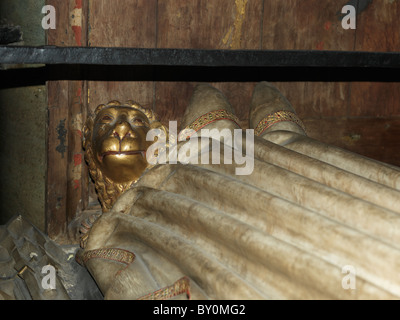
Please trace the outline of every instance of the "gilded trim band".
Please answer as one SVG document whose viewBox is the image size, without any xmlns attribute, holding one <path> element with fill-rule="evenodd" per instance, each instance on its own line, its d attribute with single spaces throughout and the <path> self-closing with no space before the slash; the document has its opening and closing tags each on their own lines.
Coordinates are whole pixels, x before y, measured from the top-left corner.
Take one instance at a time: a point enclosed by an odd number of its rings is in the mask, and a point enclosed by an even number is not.
<svg viewBox="0 0 400 320">
<path fill-rule="evenodd" d="M 196 133 L 198 131 L 209 124 L 219 120 L 228 120 L 233 121 L 240 129 L 239 120 L 234 114 L 233 114 L 223 109 L 219 109 L 221 110 L 215 110 L 202 115 L 195 120 L 181 132 L 179 137 L 181 141 L 186 134 L 186 139 L 189 139 L 191 135 L 188 131 L 193 129 Z"/>
<path fill-rule="evenodd" d="M 116 261 L 127 265 L 131 264 L 133 262 L 135 258 L 135 254 L 129 251 L 123 249 L 115 248 L 100 248 L 102 249 L 97 249 L 84 252 L 81 258 L 81 260 L 85 265 L 87 261 L 88 261 L 92 259 L 97 258 Z"/>
<path fill-rule="evenodd" d="M 283 111 L 278 111 L 265 117 L 259 122 L 254 131 L 255 135 L 259 136 L 267 129 L 277 123 L 287 121 L 291 122 L 297 125 L 306 133 L 306 129 L 303 123 L 294 112 L 281 110 Z"/>
<path fill-rule="evenodd" d="M 172 298 L 184 293 L 186 293 L 187 296 L 190 301 L 191 296 L 190 291 L 190 282 L 189 278 L 185 276 L 185 277 L 182 278 L 178 280 L 173 284 L 171 285 L 144 296 L 138 299 L 139 300 L 164 300 Z"/>
</svg>

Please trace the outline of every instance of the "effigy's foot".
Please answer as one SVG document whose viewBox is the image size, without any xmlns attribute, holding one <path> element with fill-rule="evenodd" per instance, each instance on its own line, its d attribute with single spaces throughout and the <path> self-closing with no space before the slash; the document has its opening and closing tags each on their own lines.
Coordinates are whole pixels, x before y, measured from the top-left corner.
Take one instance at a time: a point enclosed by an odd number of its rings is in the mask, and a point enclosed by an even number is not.
<svg viewBox="0 0 400 320">
<path fill-rule="evenodd" d="M 239 121 L 234 113 L 233 108 L 223 93 L 214 87 L 208 84 L 198 84 L 196 87 L 192 96 L 189 104 L 184 114 L 182 121 L 182 129 L 191 129 L 197 132 L 206 127 L 206 129 L 218 129 L 227 128 L 232 130 L 240 128 Z"/>
<path fill-rule="evenodd" d="M 253 92 L 250 108 L 249 121 L 249 127 L 254 129 L 255 135 L 280 144 L 284 141 L 290 139 L 291 135 L 290 133 L 296 133 L 306 135 L 306 130 L 303 123 L 298 117 L 291 103 L 282 95 L 280 91 L 270 84 L 264 81 L 257 84 Z"/>
</svg>

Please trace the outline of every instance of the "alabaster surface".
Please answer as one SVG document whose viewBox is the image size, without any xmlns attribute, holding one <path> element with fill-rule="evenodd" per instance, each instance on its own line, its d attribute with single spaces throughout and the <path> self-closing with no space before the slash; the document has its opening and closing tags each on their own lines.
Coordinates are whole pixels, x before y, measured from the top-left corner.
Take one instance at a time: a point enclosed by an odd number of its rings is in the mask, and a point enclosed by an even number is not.
<svg viewBox="0 0 400 320">
<path fill-rule="evenodd" d="M 197 87 L 183 117 L 182 128 L 194 129 L 197 135 L 192 141 L 191 163 L 165 163 L 146 166 L 140 176 L 135 175 L 109 204 L 83 236 L 81 257 L 107 299 L 374 299 L 399 298 L 400 236 L 400 172 L 398 168 L 365 158 L 307 137 L 305 129 L 290 103 L 270 84 L 263 82 L 256 86 L 251 103 L 249 127 L 259 133 L 250 140 L 245 129 L 241 133 L 241 149 L 224 139 L 205 137 L 200 128 L 235 131 L 240 128 L 231 106 L 222 93 L 211 86 L 203 84 Z M 211 155 L 220 154 L 222 160 L 227 149 L 242 162 L 212 163 Z M 167 134 L 169 130 L 154 120 L 144 119 L 145 127 L 141 126 L 138 130 L 146 130 L 157 126 Z M 237 169 L 246 166 L 251 169 L 249 174 L 238 174 Z M 131 151 L 140 151 L 134 157 L 144 160 L 141 148 L 134 147 Z M 178 141 L 177 149 L 187 148 L 187 141 Z M 91 130 L 86 130 L 86 146 L 90 145 Z M 200 143 L 208 139 L 210 143 L 206 146 Z M 109 201 L 105 192 L 102 201 Z M 208 156 L 210 160 L 208 164 L 203 162 Z M 156 156 L 168 150 L 163 149 Z"/>
</svg>

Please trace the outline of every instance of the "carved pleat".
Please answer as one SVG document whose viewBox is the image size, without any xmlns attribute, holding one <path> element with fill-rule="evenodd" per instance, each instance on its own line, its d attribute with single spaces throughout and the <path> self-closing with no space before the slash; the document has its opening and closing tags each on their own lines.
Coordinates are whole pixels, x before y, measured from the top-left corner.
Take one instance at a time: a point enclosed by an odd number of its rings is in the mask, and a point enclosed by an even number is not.
<svg viewBox="0 0 400 320">
<path fill-rule="evenodd" d="M 248 176 L 235 176 L 235 165 L 163 165 L 153 168 L 135 187 L 123 194 L 110 213 L 104 214 L 96 223 L 112 225 L 112 240 L 103 240 L 97 230 L 89 239 L 89 248 L 120 243 L 126 243 L 125 248 L 137 253 L 146 252 L 143 260 L 149 271 L 155 279 L 168 279 L 163 282 L 158 281 L 160 287 L 174 283 L 167 275 L 171 269 L 175 277 L 188 276 L 193 284 L 208 298 L 219 299 L 398 299 L 400 295 L 400 285 L 397 275 L 400 265 L 400 228 L 399 215 L 395 210 L 400 192 L 392 188 L 382 186 L 364 177 L 352 174 L 338 167 L 265 141 L 255 141 L 266 151 L 255 153 L 254 172 Z M 357 290 L 344 290 L 342 286 L 342 268 L 348 264 L 356 269 Z M 154 269 L 153 264 L 160 260 L 162 256 L 163 265 Z M 124 273 L 120 273 L 119 283 L 123 285 Z M 194 292 L 193 299 L 201 297 Z M 118 293 L 113 292 L 113 297 L 118 297 Z"/>
<path fill-rule="evenodd" d="M 322 161 L 342 169 L 395 189 L 400 190 L 400 168 L 365 157 L 332 145 L 326 144 L 311 138 L 300 135 L 296 133 L 289 133 L 293 137 L 285 146 L 286 148 Z M 272 134 L 277 134 L 280 132 L 275 132 Z M 268 139 L 268 135 L 263 138 Z"/>
<path fill-rule="evenodd" d="M 275 229 L 269 234 L 261 227 L 242 222 L 228 213 L 212 209 L 205 204 L 187 197 L 163 191 L 147 189 L 138 191 L 144 191 L 130 211 L 134 219 L 124 219 L 136 238 L 177 264 L 186 275 L 197 281 L 211 298 L 221 298 L 258 297 L 249 288 L 270 298 L 349 298 L 349 293 L 341 288 L 341 268 L 347 264 L 354 264 L 360 271 L 357 278 L 358 292 L 357 298 L 371 298 L 378 296 L 392 299 L 400 294 L 399 286 L 391 284 L 394 268 L 385 257 L 390 256 L 390 262 L 396 264 L 400 255 L 399 251 L 363 234 L 311 212 L 306 212 L 298 207 L 298 212 L 287 215 L 281 212 L 276 214 L 284 221 L 275 223 Z M 221 272 L 229 274 L 230 280 L 218 281 L 214 278 Z M 296 223 L 296 219 L 302 221 L 303 229 L 295 230 Z M 342 239 L 330 244 L 331 239 L 337 237 L 339 233 Z M 314 230 L 322 230 L 324 235 L 320 235 Z M 205 272 L 211 272 L 210 277 L 204 277 Z M 264 220 L 260 214 L 260 222 Z M 240 290 L 235 284 L 240 284 Z"/>
</svg>

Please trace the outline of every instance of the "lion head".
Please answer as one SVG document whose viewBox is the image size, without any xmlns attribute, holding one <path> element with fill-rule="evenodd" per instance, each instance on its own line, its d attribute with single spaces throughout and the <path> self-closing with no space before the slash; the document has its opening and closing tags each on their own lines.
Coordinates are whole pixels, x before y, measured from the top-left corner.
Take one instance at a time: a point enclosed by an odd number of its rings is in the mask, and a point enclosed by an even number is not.
<svg viewBox="0 0 400 320">
<path fill-rule="evenodd" d="M 167 129 L 160 123 L 155 113 L 148 109 L 144 108 L 139 104 L 132 101 L 122 104 L 117 101 L 112 101 L 107 104 L 100 104 L 93 113 L 89 115 L 83 128 L 83 146 L 85 150 L 85 159 L 88 165 L 90 174 L 94 182 L 97 193 L 104 212 L 109 211 L 115 202 L 122 193 L 134 184 L 150 166 L 146 159 L 146 153 L 147 149 L 153 142 L 146 141 L 146 135 L 149 130 L 155 128 Z"/>
</svg>

